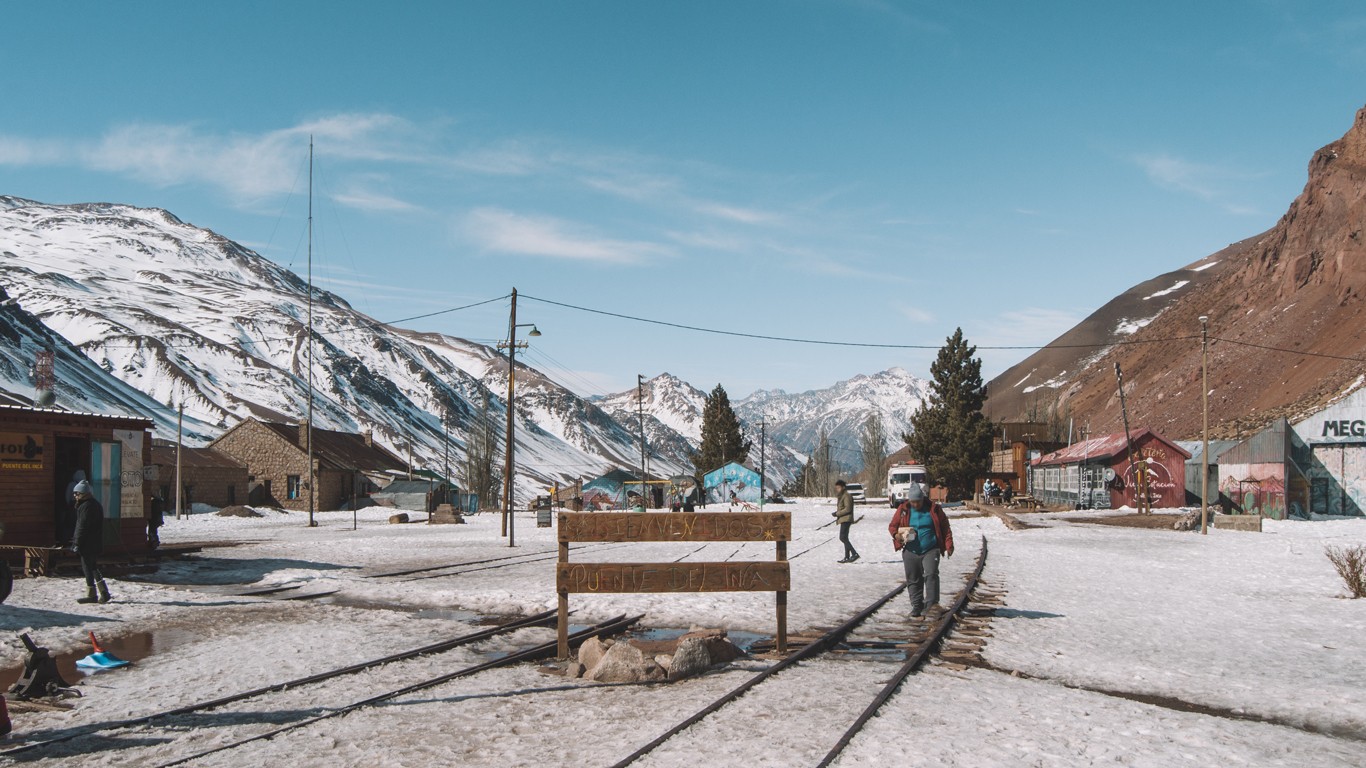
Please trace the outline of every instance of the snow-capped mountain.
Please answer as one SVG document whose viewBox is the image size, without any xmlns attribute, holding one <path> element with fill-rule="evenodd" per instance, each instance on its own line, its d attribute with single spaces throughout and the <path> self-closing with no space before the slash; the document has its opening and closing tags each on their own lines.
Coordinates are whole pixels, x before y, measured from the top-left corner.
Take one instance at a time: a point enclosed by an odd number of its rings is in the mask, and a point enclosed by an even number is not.
<svg viewBox="0 0 1366 768">
<path fill-rule="evenodd" d="M 758 463 L 762 427 L 765 441 L 765 462 L 780 485 L 795 475 L 817 443 L 822 428 L 832 444 L 832 462 L 853 471 L 862 468 L 861 442 L 865 423 L 873 413 L 881 416 L 888 454 L 902 445 L 901 434 L 910 431 L 910 417 L 927 396 L 929 383 L 897 367 L 875 374 L 858 376 L 821 390 L 792 394 L 777 390 L 760 391 L 731 403 L 748 439 L 752 441 L 751 463 Z M 642 411 L 650 450 L 680 457 L 686 463 L 686 453 L 673 454 L 668 434 L 671 430 L 695 446 L 700 440 L 705 393 L 667 373 L 645 381 L 641 387 L 599 399 L 597 403 L 623 424 L 636 424 Z"/>
<path fill-rule="evenodd" d="M 735 412 L 751 429 L 762 420 L 771 441 L 807 453 L 817 444 L 820 431 L 824 429 L 832 445 L 832 461 L 841 466 L 856 470 L 862 466 L 861 445 L 865 425 L 871 415 L 878 414 L 881 418 L 888 454 L 905 444 L 900 437 L 910 430 L 910 417 L 928 396 L 930 382 L 914 376 L 900 368 L 892 368 L 879 373 L 857 376 L 824 389 L 792 394 L 777 390 L 759 391 L 735 404 Z"/>
<path fill-rule="evenodd" d="M 454 467 L 487 396 L 494 424 L 504 423 L 506 403 L 497 393 L 506 378 L 506 358 L 488 347 L 453 337 L 386 326 L 354 310 L 340 297 L 315 287 L 312 294 L 312 345 L 308 337 L 309 294 L 307 284 L 293 273 L 216 234 L 187 224 L 165 211 L 107 204 L 49 205 L 0 196 L 0 281 L 17 304 L 4 309 L 20 323 L 34 321 L 28 337 L 5 334 L 3 386 L 21 394 L 33 387 L 28 375 L 35 352 L 48 344 L 40 327 L 65 340 L 94 365 L 59 352 L 57 396 L 61 406 L 97 411 L 133 412 L 154 417 L 160 437 L 174 437 L 174 407 L 182 401 L 193 428 L 186 439 L 203 443 L 246 416 L 296 423 L 307 414 L 311 382 L 313 422 L 321 427 L 350 431 L 373 430 L 376 439 L 402 457 L 411 450 L 418 465 L 440 466 L 445 432 L 449 432 Z M 634 434 L 599 409 L 530 369 L 518 373 L 518 495 L 538 492 L 548 482 L 594 476 L 617 464 L 633 464 Z M 94 382 L 80 371 L 99 368 L 126 386 Z"/>
<path fill-rule="evenodd" d="M 34 391 L 33 362 L 40 349 L 55 351 L 57 405 L 77 410 L 144 415 L 154 420 L 158 437 L 175 438 L 177 407 L 184 403 L 186 443 L 202 445 L 245 417 L 301 422 L 310 409 L 316 426 L 347 431 L 372 431 L 377 441 L 420 466 L 440 467 L 449 434 L 451 467 L 460 467 L 467 438 L 486 417 L 500 436 L 505 418 L 506 357 L 494 349 L 467 340 L 386 325 L 355 310 L 340 296 L 313 287 L 298 276 L 218 234 L 184 223 L 167 211 L 114 204 L 49 205 L 0 195 L 0 389 L 29 397 Z M 688 456 L 700 438 L 704 392 L 665 372 L 639 388 L 590 402 L 519 362 L 517 393 L 518 498 L 543 491 L 545 484 L 595 476 L 613 467 L 638 467 L 642 412 L 651 475 L 692 473 Z M 881 412 L 893 448 L 926 383 L 896 369 L 799 395 L 765 392 L 734 404 L 757 447 L 760 419 L 767 421 L 767 459 L 780 483 L 800 466 L 822 425 L 856 456 L 857 434 L 869 412 Z"/>
</svg>

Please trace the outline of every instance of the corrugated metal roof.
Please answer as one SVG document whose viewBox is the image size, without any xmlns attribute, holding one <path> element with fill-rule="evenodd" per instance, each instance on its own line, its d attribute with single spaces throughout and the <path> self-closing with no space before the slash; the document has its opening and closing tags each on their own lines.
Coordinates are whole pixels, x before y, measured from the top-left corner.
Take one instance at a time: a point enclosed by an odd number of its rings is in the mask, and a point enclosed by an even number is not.
<svg viewBox="0 0 1366 768">
<path fill-rule="evenodd" d="M 199 448 L 185 447 L 181 449 L 180 462 L 183 467 L 201 468 L 218 467 L 246 469 L 246 465 L 221 452 L 211 448 Z M 166 446 L 153 443 L 151 454 L 151 463 L 172 468 L 177 462 L 177 450 L 175 445 Z"/>
<path fill-rule="evenodd" d="M 1176 445 L 1189 453 L 1191 457 L 1186 461 L 1196 463 L 1202 463 L 1202 457 L 1204 445 L 1204 440 L 1198 441 L 1175 441 Z M 1240 443 L 1235 440 L 1210 440 L 1209 444 L 1210 450 L 1210 463 L 1216 464 L 1223 453 Z"/>
<path fill-rule="evenodd" d="M 144 423 L 148 426 L 154 425 L 149 417 L 121 414 L 107 414 L 88 412 L 82 412 L 59 408 L 49 408 L 21 405 L 15 405 L 0 403 L 0 411 L 48 414 L 63 416 L 90 417 L 138 422 Z"/>
<path fill-rule="evenodd" d="M 406 469 L 406 464 L 377 444 L 367 446 L 364 435 L 342 432 L 315 427 L 311 429 L 314 456 L 339 468 L 375 471 Z M 301 425 L 261 421 L 262 424 L 290 443 L 297 445 Z"/>
<path fill-rule="evenodd" d="M 1241 464 L 1279 463 L 1286 460 L 1290 452 L 1290 448 L 1287 434 L 1290 429 L 1288 421 L 1280 417 L 1264 429 L 1225 452 L 1223 457 L 1226 463 Z"/>
<path fill-rule="evenodd" d="M 1129 444 L 1126 440 L 1124 431 L 1091 438 L 1043 456 L 1034 464 L 1038 466 L 1079 463 L 1086 461 L 1102 461 L 1127 452 Z M 1186 455 L 1190 452 L 1145 427 L 1131 432 L 1132 443 L 1136 445 L 1149 435 L 1162 442 L 1172 446 Z"/>
</svg>

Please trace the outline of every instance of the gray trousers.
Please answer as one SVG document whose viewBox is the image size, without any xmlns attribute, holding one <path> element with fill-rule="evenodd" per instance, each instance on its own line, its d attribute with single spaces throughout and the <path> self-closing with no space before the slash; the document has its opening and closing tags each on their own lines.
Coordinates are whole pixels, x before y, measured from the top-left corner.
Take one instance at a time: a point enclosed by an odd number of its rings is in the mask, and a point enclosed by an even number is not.
<svg viewBox="0 0 1366 768">
<path fill-rule="evenodd" d="M 912 605 L 912 611 L 916 613 L 923 612 L 927 605 L 938 605 L 940 591 L 939 574 L 940 548 L 934 548 L 923 554 L 917 554 L 911 551 L 909 547 L 903 547 L 902 556 L 908 591 Z"/>
</svg>

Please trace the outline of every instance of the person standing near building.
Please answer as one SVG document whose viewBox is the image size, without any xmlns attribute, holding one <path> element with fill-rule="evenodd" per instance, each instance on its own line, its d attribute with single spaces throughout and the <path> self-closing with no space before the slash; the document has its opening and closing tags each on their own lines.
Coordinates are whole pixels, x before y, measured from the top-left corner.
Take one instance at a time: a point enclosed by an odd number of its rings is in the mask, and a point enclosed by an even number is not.
<svg viewBox="0 0 1366 768">
<path fill-rule="evenodd" d="M 836 510 L 832 513 L 840 527 L 839 537 L 844 546 L 844 558 L 837 562 L 843 563 L 851 563 L 859 559 L 859 555 L 852 545 L 849 538 L 849 531 L 854 519 L 854 503 L 851 495 L 847 490 L 845 481 L 840 479 L 836 481 L 837 494 L 836 503 Z"/>
<path fill-rule="evenodd" d="M 913 617 L 939 612 L 939 562 L 941 554 L 951 556 L 955 548 L 948 519 L 939 503 L 931 503 L 919 483 L 911 483 L 906 499 L 897 509 L 889 525 L 889 531 L 892 535 L 894 549 L 901 552 Z"/>
<path fill-rule="evenodd" d="M 108 603 L 111 598 L 103 577 L 97 566 L 97 558 L 102 551 L 104 510 L 99 501 L 94 498 L 89 481 L 81 480 L 73 487 L 73 495 L 76 501 L 76 520 L 71 544 L 80 559 L 88 591 L 86 597 L 78 598 L 77 603 Z"/>
<path fill-rule="evenodd" d="M 159 535 L 158 530 L 164 523 L 164 502 L 159 495 L 154 494 L 150 499 L 149 512 L 147 520 L 147 532 L 149 547 L 154 550 L 159 547 Z"/>
</svg>

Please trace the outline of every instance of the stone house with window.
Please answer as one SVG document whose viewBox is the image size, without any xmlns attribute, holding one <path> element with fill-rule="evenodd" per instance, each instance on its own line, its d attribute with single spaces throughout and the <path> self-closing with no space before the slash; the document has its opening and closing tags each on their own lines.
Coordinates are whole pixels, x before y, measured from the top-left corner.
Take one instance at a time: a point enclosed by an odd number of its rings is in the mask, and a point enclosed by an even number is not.
<svg viewBox="0 0 1366 768">
<path fill-rule="evenodd" d="M 307 421 L 295 425 L 249 418 L 232 427 L 208 446 L 228 455 L 246 466 L 248 477 L 248 503 L 255 506 L 268 506 L 301 511 L 309 510 L 308 455 L 309 430 Z M 315 428 L 311 432 L 316 493 L 313 509 L 320 511 L 349 508 L 358 499 L 368 496 L 380 487 L 378 479 L 409 470 L 404 462 L 373 441 L 372 433 L 358 434 Z"/>
<path fill-rule="evenodd" d="M 248 503 L 248 470 L 246 464 L 223 452 L 207 447 L 195 448 L 182 446 L 179 451 L 180 484 L 183 490 L 182 510 L 189 511 L 193 503 L 201 503 L 221 508 Z M 157 440 L 152 445 L 152 462 L 156 467 L 155 491 L 165 502 L 164 510 L 166 514 L 174 514 L 176 507 L 173 490 L 176 484 L 177 458 L 177 447 L 175 443 Z"/>
</svg>

